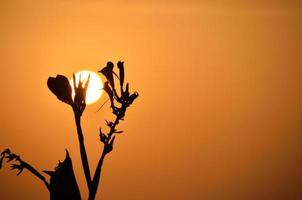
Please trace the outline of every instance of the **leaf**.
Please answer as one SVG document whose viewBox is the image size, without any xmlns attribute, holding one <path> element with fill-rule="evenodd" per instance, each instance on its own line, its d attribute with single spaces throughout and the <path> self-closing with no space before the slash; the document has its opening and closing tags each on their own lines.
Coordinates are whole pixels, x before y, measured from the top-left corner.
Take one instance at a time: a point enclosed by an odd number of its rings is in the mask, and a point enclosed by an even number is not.
<svg viewBox="0 0 302 200">
<path fill-rule="evenodd" d="M 53 94 L 55 94 L 58 99 L 65 103 L 72 105 L 72 89 L 68 79 L 64 76 L 62 75 L 58 75 L 55 77 L 49 77 L 47 83 L 48 88 L 50 89 Z"/>
<path fill-rule="evenodd" d="M 49 171 L 43 171 L 46 173 L 51 176 L 50 177 L 49 185 L 50 189 L 50 199 L 63 200 L 79 200 L 81 199 L 80 195 L 80 191 L 78 187 L 73 168 L 72 161 L 67 150 L 66 151 L 66 156 L 64 161 L 58 164 L 58 165 L 53 172 Z"/>
</svg>

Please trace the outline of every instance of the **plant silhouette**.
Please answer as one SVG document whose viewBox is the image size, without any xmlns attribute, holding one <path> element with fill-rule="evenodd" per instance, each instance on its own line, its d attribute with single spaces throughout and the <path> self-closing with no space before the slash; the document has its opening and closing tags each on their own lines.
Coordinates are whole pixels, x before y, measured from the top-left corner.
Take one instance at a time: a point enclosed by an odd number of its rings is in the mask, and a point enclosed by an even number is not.
<svg viewBox="0 0 302 200">
<path fill-rule="evenodd" d="M 75 75 L 73 73 L 73 85 L 75 92 L 74 98 L 72 98 L 72 87 L 69 82 L 68 78 L 62 75 L 58 75 L 55 77 L 49 77 L 47 83 L 49 89 L 59 100 L 71 106 L 73 111 L 76 125 L 82 164 L 87 186 L 89 193 L 88 200 L 94 200 L 96 195 L 99 184 L 103 162 L 106 155 L 110 153 L 113 149 L 116 134 L 124 132 L 116 129 L 119 122 L 124 119 L 127 108 L 131 105 L 138 96 L 137 91 L 131 94 L 129 90 L 129 84 L 124 84 L 125 75 L 123 62 L 119 61 L 117 65 L 119 71 L 118 76 L 114 71 L 114 64 L 110 62 L 101 70 L 99 72 L 104 75 L 107 81 L 104 84 L 104 90 L 109 97 L 111 110 L 115 117 L 114 121 L 106 121 L 106 125 L 109 129 L 108 133 L 104 133 L 100 127 L 99 134 L 100 140 L 103 144 L 103 151 L 100 157 L 93 176 L 91 174 L 88 159 L 84 142 L 84 136 L 81 125 L 81 118 L 86 106 L 86 94 L 90 77 L 85 80 L 76 81 Z M 4 159 L 11 164 L 11 169 L 19 171 L 17 175 L 21 174 L 25 168 L 26 169 L 42 181 L 49 191 L 51 200 L 80 200 L 81 198 L 80 192 L 74 173 L 72 161 L 67 150 L 65 160 L 59 163 L 54 171 L 42 171 L 49 176 L 49 181 L 39 172 L 32 166 L 23 160 L 22 160 L 20 156 L 11 152 L 10 149 L 6 149 L 1 153 L 0 160 L 0 167 L 1 169 Z M 119 89 L 116 89 L 115 84 L 115 76 L 118 80 L 119 84 Z"/>
</svg>

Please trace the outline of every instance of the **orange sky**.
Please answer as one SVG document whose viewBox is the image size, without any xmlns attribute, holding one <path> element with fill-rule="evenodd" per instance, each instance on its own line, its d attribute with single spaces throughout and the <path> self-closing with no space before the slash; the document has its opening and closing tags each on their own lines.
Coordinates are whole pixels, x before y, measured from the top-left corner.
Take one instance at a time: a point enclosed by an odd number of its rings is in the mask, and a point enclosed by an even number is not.
<svg viewBox="0 0 302 200">
<path fill-rule="evenodd" d="M 88 195 L 80 161 L 77 138 L 71 108 L 58 101 L 48 89 L 46 83 L 48 77 L 63 74 L 69 76 L 80 69 L 99 70 L 110 60 L 116 62 L 121 59 L 125 61 L 126 76 L 131 88 L 137 90 L 141 95 L 127 113 L 126 119 L 120 126 L 126 133 L 117 137 L 114 151 L 106 158 L 103 169 L 102 179 L 97 199 L 112 200 L 121 199 L 128 200 L 201 200 L 245 200 L 302 199 L 302 96 L 301 92 L 302 80 L 301 56 L 302 48 L 302 4 L 297 1 L 255 1 L 248 3 L 237 1 L 166 1 L 131 1 L 127 4 L 122 1 L 39 0 L 35 1 L 1 0 L 0 5 L 0 74 L 1 105 L 0 120 L 0 149 L 9 147 L 39 170 L 52 169 L 64 158 L 66 147 L 70 151 L 83 199 Z M 48 199 L 48 192 L 42 183 L 26 171 L 18 177 L 6 166 L 0 173 L 0 198 L 5 200 L 32 199 Z M 105 125 L 104 119 L 113 119 L 107 104 L 100 112 L 94 113 L 107 97 L 103 96 L 100 102 L 87 107 L 84 115 L 83 126 L 90 165 L 93 170 L 103 147 L 98 140 L 98 128 Z"/>
</svg>

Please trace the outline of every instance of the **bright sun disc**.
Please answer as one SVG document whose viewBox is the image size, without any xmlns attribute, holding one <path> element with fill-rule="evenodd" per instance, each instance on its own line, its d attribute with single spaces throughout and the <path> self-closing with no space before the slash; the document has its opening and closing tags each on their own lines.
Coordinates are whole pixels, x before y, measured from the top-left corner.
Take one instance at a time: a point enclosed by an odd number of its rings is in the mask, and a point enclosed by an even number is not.
<svg viewBox="0 0 302 200">
<path fill-rule="evenodd" d="M 100 78 L 95 72 L 87 70 L 82 70 L 82 71 L 75 73 L 76 83 L 77 86 L 81 77 L 81 81 L 85 81 L 87 80 L 89 75 L 90 75 L 90 79 L 89 84 L 87 89 L 86 98 L 86 104 L 91 104 L 95 102 L 101 97 L 102 93 L 103 84 Z M 74 91 L 73 82 L 73 78 L 71 78 L 70 83 L 72 87 L 72 97 L 74 98 L 75 93 Z"/>
</svg>

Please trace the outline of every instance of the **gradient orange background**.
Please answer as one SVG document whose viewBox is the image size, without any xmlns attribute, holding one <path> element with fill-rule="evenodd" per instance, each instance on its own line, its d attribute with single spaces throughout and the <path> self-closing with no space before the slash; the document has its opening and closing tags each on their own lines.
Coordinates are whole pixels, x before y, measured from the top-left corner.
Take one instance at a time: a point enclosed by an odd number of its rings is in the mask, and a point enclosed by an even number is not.
<svg viewBox="0 0 302 200">
<path fill-rule="evenodd" d="M 116 63 L 120 59 L 125 61 L 126 76 L 131 88 L 139 92 L 140 96 L 127 113 L 125 121 L 118 127 L 126 132 L 117 138 L 114 150 L 105 160 L 100 188 L 97 199 L 112 200 L 121 199 L 128 200 L 185 200 L 189 199 L 226 200 L 267 200 L 274 199 L 295 200 L 302 199 L 302 62 L 301 58 L 302 46 L 302 4 L 297 1 L 216 1 L 147 1 L 92 1 L 68 0 L 31 1 L 1 0 L 0 5 L 0 75 L 1 106 L 0 119 L 0 149 L 9 148 L 40 170 L 53 170 L 59 159 L 63 161 L 66 147 L 70 151 L 83 199 L 88 196 L 81 165 L 75 126 L 71 109 L 67 105 L 60 103 L 48 89 L 46 83 L 48 77 L 63 74 L 69 76 L 80 69 L 99 70 L 110 60 Z M 0 199 L 48 199 L 48 192 L 43 184 L 26 171 L 18 177 L 6 165 L 0 172 Z M 106 99 L 105 94 L 99 102 L 88 107 L 84 113 L 83 126 L 90 166 L 93 171 L 103 146 L 98 140 L 98 127 L 105 127 L 104 119 L 113 119 L 107 104 L 99 113 L 95 112 Z"/>
</svg>

